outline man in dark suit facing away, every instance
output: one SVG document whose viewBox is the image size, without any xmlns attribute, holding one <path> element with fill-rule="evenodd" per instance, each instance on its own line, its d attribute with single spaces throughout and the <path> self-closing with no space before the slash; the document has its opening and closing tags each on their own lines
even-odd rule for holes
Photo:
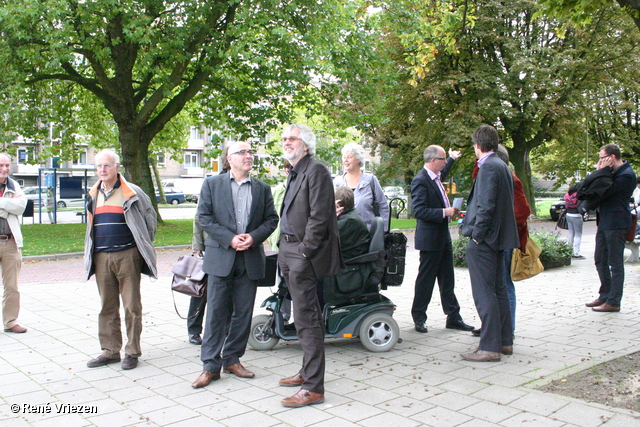
<svg viewBox="0 0 640 427">
<path fill-rule="evenodd" d="M 192 388 L 201 388 L 220 378 L 221 369 L 242 378 L 253 378 L 255 374 L 240 364 L 240 359 L 244 354 L 249 335 L 257 282 L 264 277 L 266 260 L 262 243 L 275 229 L 278 223 L 278 216 L 275 210 L 270 188 L 266 183 L 249 175 L 253 165 L 253 151 L 248 143 L 236 142 L 229 146 L 227 159 L 231 168 L 229 172 L 208 178 L 203 185 L 197 211 L 199 223 L 206 235 L 203 271 L 208 274 L 206 327 L 202 343 L 201 356 L 204 370 L 193 384 Z"/>
<path fill-rule="evenodd" d="M 417 332 L 428 333 L 426 322 L 427 318 L 426 312 L 431 299 L 437 277 L 443 311 L 447 315 L 446 328 L 471 331 L 474 327 L 464 323 L 460 314 L 460 306 L 454 292 L 454 273 L 452 244 L 449 229 L 451 218 L 457 214 L 459 210 L 450 206 L 448 197 L 442 183 L 455 161 L 460 155 L 459 151 L 449 151 L 450 158 L 446 159 L 444 148 L 432 144 L 424 150 L 424 167 L 412 181 L 411 190 L 413 215 L 417 220 L 415 239 L 415 246 L 420 252 L 420 265 L 415 285 L 414 298 L 411 312 Z"/>
<path fill-rule="evenodd" d="M 339 273 L 344 264 L 341 254 L 332 179 L 326 167 L 314 159 L 316 139 L 312 130 L 306 125 L 290 125 L 282 133 L 284 157 L 294 166 L 290 171 L 281 213 L 281 235 L 279 245 L 278 263 L 292 298 L 296 331 L 304 354 L 300 371 L 294 375 L 280 380 L 280 386 L 302 386 L 298 393 L 280 401 L 284 407 L 300 407 L 324 402 L 324 376 L 325 368 L 324 345 L 324 331 L 322 321 L 322 310 L 319 303 L 316 288 L 319 279 Z"/>
<path fill-rule="evenodd" d="M 479 348 L 474 352 L 460 354 L 464 359 L 472 361 L 499 361 L 502 354 L 512 354 L 513 336 L 509 302 L 503 274 L 503 251 L 520 247 L 514 211 L 513 184 L 512 175 L 508 167 L 495 153 L 499 144 L 498 134 L 494 126 L 482 125 L 471 135 L 478 160 L 479 172 L 470 193 L 462 231 L 463 235 L 471 238 L 466 253 L 474 301 L 482 323 Z"/>
</svg>

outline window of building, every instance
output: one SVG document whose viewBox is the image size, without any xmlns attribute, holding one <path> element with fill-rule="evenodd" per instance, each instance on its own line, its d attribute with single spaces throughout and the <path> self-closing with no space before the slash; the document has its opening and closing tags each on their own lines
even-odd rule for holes
<svg viewBox="0 0 640 427">
<path fill-rule="evenodd" d="M 29 158 L 29 157 L 28 153 L 26 149 L 18 149 L 17 163 L 20 164 L 25 164 L 28 162 Z"/>
<path fill-rule="evenodd" d="M 87 163 L 87 155 L 86 151 L 81 151 L 81 153 L 80 151 L 75 159 L 74 157 L 73 164 L 74 165 L 86 165 Z"/>
<path fill-rule="evenodd" d="M 162 167 L 166 166 L 165 165 L 165 157 L 164 153 L 156 156 L 156 160 L 157 166 Z"/>
<path fill-rule="evenodd" d="M 193 126 L 189 129 L 191 129 L 190 135 L 191 139 L 203 139 L 203 135 L 199 126 Z"/>
<path fill-rule="evenodd" d="M 188 168 L 193 167 L 199 167 L 199 156 L 197 152 L 186 152 L 184 156 L 184 167 Z"/>
</svg>

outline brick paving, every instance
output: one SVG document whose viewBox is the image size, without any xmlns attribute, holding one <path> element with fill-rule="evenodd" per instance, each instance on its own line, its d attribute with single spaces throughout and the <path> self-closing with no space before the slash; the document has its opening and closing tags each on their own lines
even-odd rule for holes
<svg viewBox="0 0 640 427">
<path fill-rule="evenodd" d="M 461 360 L 459 353 L 474 349 L 478 340 L 467 333 L 444 329 L 445 320 L 438 297 L 434 299 L 428 312 L 429 334 L 414 333 L 410 313 L 413 289 L 419 259 L 410 242 L 404 286 L 382 292 L 398 306 L 394 316 L 399 324 L 403 341 L 388 353 L 370 353 L 355 339 L 326 340 L 326 403 L 299 409 L 284 409 L 278 401 L 297 390 L 277 386 L 278 379 L 295 373 L 302 356 L 298 342 L 280 343 L 272 350 L 261 352 L 248 349 L 241 362 L 256 373 L 256 379 L 244 380 L 227 375 L 203 389 L 193 390 L 190 385 L 200 373 L 199 347 L 188 344 L 185 322 L 176 316 L 170 290 L 170 269 L 179 255 L 190 253 L 187 248 L 158 251 L 160 279 L 142 281 L 144 324 L 140 365 L 134 370 L 122 371 L 119 364 L 89 370 L 85 363 L 100 353 L 97 337 L 98 294 L 94 283 L 82 280 L 82 257 L 57 260 L 26 261 L 21 272 L 22 309 L 19 322 L 30 329 L 25 335 L 0 333 L 0 426 L 200 426 L 292 425 L 297 426 L 459 426 L 521 425 L 544 426 L 640 426 L 640 412 L 618 409 L 537 391 L 539 385 L 640 349 L 640 269 L 638 264 L 626 264 L 627 280 L 621 313 L 598 314 L 583 306 L 596 295 L 598 280 L 593 264 L 594 222 L 589 222 L 585 228 L 582 253 L 588 258 L 568 267 L 546 271 L 534 278 L 516 283 L 519 301 L 514 356 L 503 356 L 501 362 L 480 364 Z M 456 269 L 456 290 L 465 322 L 479 326 L 466 269 Z M 267 313 L 258 306 L 269 294 L 269 288 L 259 288 L 254 314 Z M 186 298 L 177 297 L 178 306 L 186 310 Z M 68 413 L 81 408 L 89 413 Z"/>
</svg>

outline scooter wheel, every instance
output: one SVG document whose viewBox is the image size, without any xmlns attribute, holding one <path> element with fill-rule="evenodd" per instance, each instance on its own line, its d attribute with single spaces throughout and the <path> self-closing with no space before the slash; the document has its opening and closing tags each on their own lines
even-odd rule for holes
<svg viewBox="0 0 640 427">
<path fill-rule="evenodd" d="M 255 350 L 261 351 L 265 350 L 269 350 L 276 346 L 279 341 L 279 337 L 275 335 L 275 332 L 273 328 L 273 319 L 272 315 L 258 315 L 253 317 L 248 341 L 249 345 Z"/>
<path fill-rule="evenodd" d="M 391 350 L 399 340 L 399 328 L 397 322 L 389 315 L 382 313 L 377 313 L 366 317 L 360 327 L 360 339 L 364 347 L 368 350 L 374 352 L 385 352 Z"/>
</svg>

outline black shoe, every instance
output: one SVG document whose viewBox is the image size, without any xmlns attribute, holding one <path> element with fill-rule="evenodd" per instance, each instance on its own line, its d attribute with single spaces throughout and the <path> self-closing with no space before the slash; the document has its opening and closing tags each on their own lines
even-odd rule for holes
<svg viewBox="0 0 640 427">
<path fill-rule="evenodd" d="M 122 363 L 122 369 L 124 370 L 128 370 L 136 368 L 138 363 L 138 358 L 130 356 L 131 355 L 125 355 L 125 357 Z"/>
<path fill-rule="evenodd" d="M 481 329 L 479 328 L 477 329 L 473 329 L 471 332 L 473 336 L 480 337 L 481 335 Z"/>
<path fill-rule="evenodd" d="M 104 366 L 108 364 L 120 362 L 121 358 L 118 356 L 114 358 L 107 358 L 106 356 L 100 355 L 94 359 L 87 362 L 87 367 L 92 368 Z"/>
<path fill-rule="evenodd" d="M 425 322 L 422 323 L 415 323 L 415 331 L 422 333 L 427 333 L 428 331 L 428 329 Z"/>
<path fill-rule="evenodd" d="M 202 340 L 200 335 L 198 334 L 193 334 L 189 335 L 189 342 L 192 344 L 196 345 L 200 345 L 202 344 Z"/>
<path fill-rule="evenodd" d="M 463 322 L 465 321 L 462 320 L 456 320 L 458 321 L 448 322 L 446 324 L 446 328 L 449 329 L 454 329 L 464 331 L 473 331 L 474 327 Z"/>
</svg>

